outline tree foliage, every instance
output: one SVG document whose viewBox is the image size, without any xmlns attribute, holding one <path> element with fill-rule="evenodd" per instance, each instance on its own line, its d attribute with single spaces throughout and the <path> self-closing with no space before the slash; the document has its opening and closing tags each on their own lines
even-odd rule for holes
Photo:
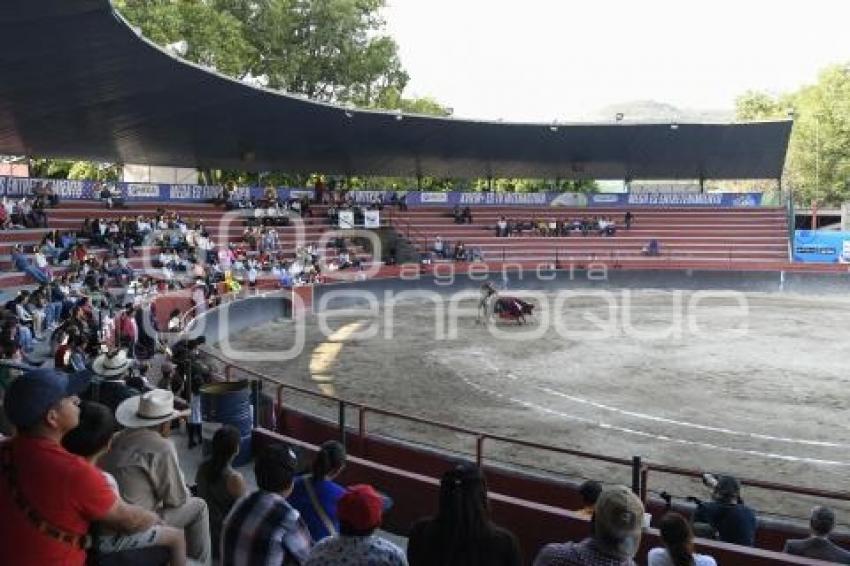
<svg viewBox="0 0 850 566">
<path fill-rule="evenodd" d="M 786 184 L 793 189 L 796 202 L 806 205 L 815 202 L 821 205 L 837 205 L 850 199 L 850 64 L 830 66 L 821 72 L 816 83 L 802 87 L 796 91 L 775 96 L 759 92 L 747 92 L 736 100 L 736 116 L 742 120 L 781 119 L 793 113 L 794 123 L 785 172 Z"/>
<path fill-rule="evenodd" d="M 388 95 L 387 91 L 402 93 L 409 79 L 401 64 L 396 43 L 383 33 L 384 21 L 378 16 L 385 0 L 121 0 L 115 5 L 126 18 L 140 28 L 145 36 L 163 46 L 183 40 L 188 43 L 187 59 L 239 79 L 254 77 L 260 79 L 270 88 L 303 95 L 315 100 L 371 107 L 390 100 L 399 107 L 405 99 Z"/>
</svg>

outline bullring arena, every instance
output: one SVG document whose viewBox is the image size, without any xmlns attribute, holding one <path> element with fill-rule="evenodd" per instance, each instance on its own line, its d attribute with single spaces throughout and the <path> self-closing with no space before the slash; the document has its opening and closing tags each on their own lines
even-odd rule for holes
<svg viewBox="0 0 850 566">
<path fill-rule="evenodd" d="M 241 333 L 227 344 L 245 366 L 294 385 L 364 404 L 500 436 L 627 459 L 637 455 L 653 464 L 684 467 L 777 483 L 845 490 L 850 465 L 845 366 L 840 353 L 849 347 L 843 328 L 850 313 L 850 300 L 832 280 L 827 286 L 804 280 L 784 283 L 778 274 L 694 274 L 671 272 L 667 275 L 606 273 L 602 281 L 592 281 L 583 273 L 563 273 L 554 281 L 540 281 L 540 274 L 510 274 L 507 293 L 522 296 L 539 307 L 525 326 L 507 320 L 483 325 L 476 316 L 477 282 L 467 281 L 442 290 L 438 279 L 393 285 L 382 283 L 325 289 L 313 301 L 315 313 L 292 320 L 276 320 Z M 573 478 L 612 477 L 629 484 L 629 468 L 496 441 L 486 449 L 487 461 Z M 474 448 L 469 437 L 398 419 L 374 419 L 369 431 L 470 456 Z M 804 518 L 813 498 L 751 488 L 745 498 L 763 513 Z M 697 481 L 661 473 L 650 473 L 649 491 L 704 498 L 707 492 Z M 290 361 L 249 361 L 256 357 L 289 350 L 303 339 L 302 353 Z M 335 420 L 335 407 L 298 398 L 317 412 Z"/>
<path fill-rule="evenodd" d="M 646 565 L 649 549 L 667 544 L 658 526 L 672 509 L 688 532 L 700 500 L 729 496 L 715 517 L 717 539 L 700 530 L 693 547 L 725 566 L 816 566 L 822 562 L 782 552 L 788 540 L 808 537 L 812 506 L 828 505 L 837 517 L 833 541 L 850 548 L 850 438 L 847 357 L 850 346 L 850 235 L 817 233 L 818 214 L 837 225 L 846 190 L 820 186 L 836 166 L 834 123 L 810 106 L 746 120 L 673 117 L 645 119 L 618 112 L 596 122 L 510 122 L 408 112 L 402 89 L 392 110 L 333 97 L 320 102 L 291 90 L 266 89 L 251 67 L 248 85 L 195 60 L 191 40 L 159 45 L 107 0 L 9 0 L 1 12 L 0 151 L 6 168 L 1 176 L 0 289 L 4 303 L 0 355 L 13 368 L 2 374 L 0 432 L 5 435 L 0 485 L 0 563 L 71 563 L 165 564 L 175 560 L 121 550 L 84 556 L 94 520 L 123 533 L 171 520 L 176 561 L 211 564 L 212 548 L 282 551 L 277 523 L 263 546 L 255 512 L 224 536 L 254 486 L 295 524 L 286 502 L 295 475 L 308 474 L 320 445 L 335 439 L 336 464 L 317 474 L 345 486 L 368 483 L 394 501 L 367 527 L 403 546 L 417 520 L 438 514 L 442 482 L 477 512 L 515 535 L 522 564 L 532 564 L 547 543 L 582 541 L 605 520 L 588 516 L 580 485 L 588 478 L 635 494 L 613 521 L 628 520 L 629 534 L 617 527 L 593 540 Z M 138 502 L 119 476 L 152 453 L 132 445 L 133 461 L 110 458 L 133 432 L 118 431 L 110 419 L 155 438 L 165 473 L 146 473 Z M 703 474 L 736 476 L 746 504 L 739 538 L 720 531 L 737 490 L 708 490 Z M 485 282 L 510 306 L 520 299 L 534 306 L 524 321 L 491 315 L 492 297 L 479 309 Z M 62 453 L 62 464 L 35 466 L 39 474 L 14 473 L 29 436 L 32 454 Z M 461 461 L 477 464 L 486 480 L 486 498 L 450 474 Z M 227 487 L 229 503 L 189 498 L 192 481 Z M 58 443 L 74 431 L 102 444 L 76 458 Z M 89 403 L 100 404 L 102 435 L 77 426 Z M 796 162 L 815 139 L 814 178 Z M 222 2 L 157 3 L 157 7 L 218 9 Z M 113 489 L 93 463 L 106 451 L 101 463 L 120 485 Z M 253 2 L 246 13 L 268 9 L 287 3 Z M 356 2 L 343 3 L 372 21 L 380 20 Z M 214 449 L 213 473 L 195 474 Z M 99 494 L 67 481 L 84 475 Z M 234 483 L 230 462 L 246 479 Z"/>
</svg>

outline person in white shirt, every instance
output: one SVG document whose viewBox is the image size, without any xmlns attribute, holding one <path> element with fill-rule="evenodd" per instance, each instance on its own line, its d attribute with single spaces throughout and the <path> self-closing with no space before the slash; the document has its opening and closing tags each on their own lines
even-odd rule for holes
<svg viewBox="0 0 850 566">
<path fill-rule="evenodd" d="M 681 514 L 674 512 L 669 512 L 660 520 L 659 529 L 664 546 L 651 549 L 648 554 L 647 566 L 717 566 L 715 559 L 711 556 L 694 553 L 694 535 L 689 523 Z"/>
</svg>

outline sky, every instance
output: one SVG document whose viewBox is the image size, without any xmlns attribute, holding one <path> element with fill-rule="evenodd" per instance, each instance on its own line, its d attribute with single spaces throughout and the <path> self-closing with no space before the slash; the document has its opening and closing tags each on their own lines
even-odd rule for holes
<svg viewBox="0 0 850 566">
<path fill-rule="evenodd" d="M 397 41 L 402 63 L 411 77 L 405 95 L 434 97 L 459 117 L 513 121 L 535 121 L 603 119 L 599 112 L 609 105 L 640 100 L 655 100 L 686 109 L 714 110 L 733 109 L 735 97 L 750 89 L 777 93 L 791 91 L 816 80 L 818 71 L 829 65 L 850 61 L 850 0 L 718 0 L 698 2 L 694 0 L 388 0 L 383 13 L 387 33 Z"/>
</svg>

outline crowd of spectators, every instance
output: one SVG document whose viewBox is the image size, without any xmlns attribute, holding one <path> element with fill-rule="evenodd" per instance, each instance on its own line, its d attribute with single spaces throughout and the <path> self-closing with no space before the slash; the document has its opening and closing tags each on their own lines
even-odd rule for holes
<svg viewBox="0 0 850 566">
<path fill-rule="evenodd" d="M 435 238 L 431 251 L 434 257 L 441 259 L 449 259 L 456 262 L 470 262 L 483 261 L 483 254 L 479 247 L 474 247 L 468 248 L 463 241 L 458 241 L 453 244 L 444 240 L 438 234 Z"/>
<path fill-rule="evenodd" d="M 602 216 L 587 216 L 570 219 L 566 218 L 560 219 L 555 218 L 547 219 L 534 218 L 525 220 L 501 216 L 495 227 L 495 233 L 497 237 L 507 237 L 520 236 L 525 233 L 543 237 L 566 237 L 576 233 L 587 236 L 592 234 L 610 236 L 616 235 L 617 225 L 612 217 Z M 627 212 L 625 226 L 626 230 L 630 229 L 633 217 Z"/>
<path fill-rule="evenodd" d="M 209 456 L 198 469 L 191 487 L 185 479 L 172 437 L 173 427 L 186 426 L 189 449 L 201 442 L 200 388 L 219 378 L 203 352 L 204 338 L 181 339 L 168 346 L 162 339 L 153 299 L 168 288 L 191 286 L 195 309 L 201 311 L 220 302 L 216 282 L 238 291 L 238 273 L 251 285 L 260 269 L 268 269 L 285 283 L 310 282 L 320 277 L 319 255 L 312 245 L 296 250 L 294 260 L 282 259 L 277 231 L 271 226 L 246 227 L 240 244 L 216 248 L 202 222 L 159 210 L 156 215 L 87 220 L 80 233 L 49 233 L 35 249 L 32 264 L 19 246 L 13 253 L 13 264 L 40 284 L 34 291 L 22 290 L 3 307 L 0 328 L 0 391 L 3 397 L 0 432 L 12 438 L 0 441 L 0 557 L 13 557 L 17 565 L 65 564 L 108 563 L 109 558 L 142 557 L 143 563 L 250 565 L 295 563 L 310 566 L 378 565 L 445 566 L 515 566 L 523 563 L 517 537 L 491 519 L 483 470 L 471 464 L 460 464 L 441 476 L 437 513 L 411 524 L 406 552 L 377 532 L 394 502 L 376 486 L 339 484 L 348 459 L 343 445 L 335 441 L 323 443 L 308 469 L 292 448 L 278 444 L 258 452 L 254 461 L 255 491 L 232 465 L 240 449 L 240 432 L 230 425 L 219 428 L 212 438 Z M 579 565 L 633 565 L 646 521 L 643 503 L 627 488 L 586 481 L 579 489 L 583 502 L 576 515 L 592 520 L 587 539 L 546 545 L 535 558 L 534 566 Z M 694 552 L 694 535 L 750 547 L 755 543 L 756 513 L 742 501 L 740 483 L 730 476 L 706 477 L 712 489 L 711 502 L 698 501 L 692 518 L 670 511 L 658 523 L 663 546 L 648 551 L 649 566 L 713 566 L 714 558 Z M 819 506 L 811 512 L 811 537 L 786 543 L 790 554 L 850 563 L 850 554 L 828 539 L 836 521 L 832 510 Z M 150 241 L 160 249 L 156 259 L 164 277 L 156 279 L 138 273 L 126 259 Z M 472 258 L 462 242 L 449 246 L 438 235 L 433 253 L 462 262 Z M 332 243 L 340 270 L 356 266 L 344 241 Z M 183 313 L 176 309 L 169 313 L 167 330 L 180 331 Z M 89 252 L 86 241 L 107 248 L 104 260 Z M 70 269 L 57 277 L 50 271 L 62 263 Z"/>
</svg>

